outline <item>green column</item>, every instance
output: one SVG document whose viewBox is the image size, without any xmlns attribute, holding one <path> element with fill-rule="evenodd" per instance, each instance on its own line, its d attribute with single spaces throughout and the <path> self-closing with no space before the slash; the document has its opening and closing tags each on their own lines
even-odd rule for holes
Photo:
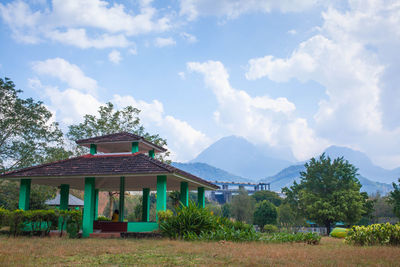
<svg viewBox="0 0 400 267">
<path fill-rule="evenodd" d="M 142 209 L 142 221 L 145 222 L 149 222 L 150 208 L 150 188 L 143 188 L 143 192 Z"/>
<path fill-rule="evenodd" d="M 159 175 L 161 176 L 157 176 L 157 199 L 156 208 L 157 212 L 160 211 L 164 211 L 166 210 L 167 202 L 167 177 L 164 175 Z"/>
<path fill-rule="evenodd" d="M 60 210 L 66 210 L 68 209 L 69 201 L 69 185 L 67 184 L 61 184 L 60 189 Z"/>
<path fill-rule="evenodd" d="M 120 177 L 120 191 L 119 208 L 119 221 L 122 222 L 124 221 L 124 208 L 125 184 L 125 177 Z"/>
<path fill-rule="evenodd" d="M 86 177 L 85 179 L 84 196 L 84 204 L 83 223 L 83 227 L 82 236 L 85 237 L 89 237 L 90 233 L 93 233 L 93 229 L 94 207 L 94 200 L 95 182 L 95 178 L 93 177 Z"/>
<path fill-rule="evenodd" d="M 151 150 L 148 151 L 149 157 L 154 158 L 155 157 L 155 153 L 154 150 L 155 149 Z"/>
<path fill-rule="evenodd" d="M 132 142 L 132 153 L 135 153 L 139 152 L 139 143 L 137 142 Z"/>
<path fill-rule="evenodd" d="M 29 210 L 30 191 L 31 185 L 31 179 L 21 179 L 20 184 L 19 204 L 19 209 L 25 210 Z"/>
<path fill-rule="evenodd" d="M 205 207 L 205 194 L 204 187 L 198 187 L 198 205 L 203 208 Z"/>
<path fill-rule="evenodd" d="M 90 154 L 95 155 L 93 154 L 97 154 L 97 145 L 95 144 L 91 144 L 90 147 Z"/>
<path fill-rule="evenodd" d="M 181 182 L 180 185 L 180 201 L 184 206 L 188 206 L 189 202 L 189 196 L 188 183 L 186 182 Z"/>
<path fill-rule="evenodd" d="M 94 198 L 94 220 L 97 220 L 98 218 L 98 209 L 99 193 L 99 189 L 95 189 Z"/>
</svg>

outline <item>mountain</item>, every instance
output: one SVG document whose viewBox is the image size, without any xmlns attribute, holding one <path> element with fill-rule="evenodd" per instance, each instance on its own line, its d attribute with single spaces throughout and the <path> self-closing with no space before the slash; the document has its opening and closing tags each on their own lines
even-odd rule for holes
<svg viewBox="0 0 400 267">
<path fill-rule="evenodd" d="M 400 168 L 389 170 L 383 168 L 378 166 L 374 165 L 367 155 L 362 152 L 358 151 L 345 147 L 333 146 L 329 146 L 325 151 L 326 155 L 330 156 L 332 158 L 342 157 L 342 156 L 352 164 L 358 168 L 358 173 L 362 176 L 374 181 L 388 183 L 396 182 L 398 177 L 400 177 Z"/>
<path fill-rule="evenodd" d="M 204 179 L 212 182 L 214 181 L 237 182 L 252 182 L 251 180 L 235 175 L 223 170 L 209 165 L 205 163 L 184 163 L 172 162 L 172 166 L 180 169 L 190 173 Z"/>
<path fill-rule="evenodd" d="M 241 137 L 233 136 L 229 136 L 221 139 L 211 145 L 203 151 L 194 159 L 190 162 L 200 162 L 208 164 L 235 174 L 244 177 L 254 180 L 258 180 L 263 177 L 270 176 L 286 167 L 292 165 L 295 160 L 290 150 L 288 149 L 279 149 L 279 150 L 269 146 L 256 146 Z"/>
<path fill-rule="evenodd" d="M 300 172 L 305 170 L 304 165 L 294 165 L 284 169 L 273 176 L 268 177 L 264 179 L 260 180 L 260 182 L 265 182 L 270 183 L 271 190 L 276 191 L 281 191 L 281 188 L 286 187 L 290 187 L 294 181 L 300 182 Z M 369 194 L 373 194 L 379 191 L 382 195 L 386 195 L 390 191 L 392 190 L 392 186 L 388 184 L 377 182 L 372 181 L 360 175 L 358 178 L 362 186 L 361 191 L 365 191 Z"/>
</svg>

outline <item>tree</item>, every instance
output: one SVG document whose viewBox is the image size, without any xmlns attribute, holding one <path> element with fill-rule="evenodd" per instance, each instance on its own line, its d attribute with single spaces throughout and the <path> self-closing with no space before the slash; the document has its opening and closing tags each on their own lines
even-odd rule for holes
<svg viewBox="0 0 400 267">
<path fill-rule="evenodd" d="M 277 222 L 277 210 L 276 206 L 269 201 L 268 200 L 264 200 L 256 204 L 254 214 L 254 224 L 258 225 L 261 229 L 267 224 L 274 224 L 274 226 Z"/>
<path fill-rule="evenodd" d="M 240 189 L 238 195 L 233 196 L 230 206 L 231 208 L 230 207 L 231 214 L 236 220 L 241 221 L 248 223 L 252 223 L 254 211 L 254 199 L 249 196 L 248 195 L 247 191 L 243 189 Z"/>
<path fill-rule="evenodd" d="M 398 179 L 399 185 L 393 182 L 392 184 L 393 188 L 393 190 L 394 191 L 390 192 L 389 199 L 388 198 L 389 203 L 393 205 L 393 211 L 396 216 L 400 219 L 400 178 Z"/>
<path fill-rule="evenodd" d="M 277 214 L 278 212 L 277 221 L 278 225 L 281 227 L 289 228 L 295 226 L 299 226 L 304 225 L 305 221 L 305 220 L 301 213 L 297 210 L 293 209 L 293 208 L 290 204 L 286 203 L 277 207 Z"/>
<path fill-rule="evenodd" d="M 255 200 L 258 204 L 258 202 L 262 202 L 263 200 L 267 200 L 269 201 L 276 206 L 277 206 L 281 205 L 282 201 L 282 199 L 276 192 L 270 191 L 256 191 L 252 196 Z"/>
<path fill-rule="evenodd" d="M 160 146 L 167 146 L 167 140 L 162 138 L 157 134 L 149 134 L 140 123 L 140 119 L 139 117 L 140 110 L 131 106 L 127 106 L 121 110 L 114 110 L 114 106 L 110 101 L 103 106 L 100 106 L 98 112 L 98 116 L 85 114 L 83 122 L 75 125 L 70 125 L 67 137 L 73 142 L 79 139 L 83 139 L 98 136 L 122 132 L 129 132 L 143 137 L 148 141 Z M 88 152 L 88 148 L 81 146 L 75 146 L 75 152 L 78 156 Z M 165 161 L 169 154 L 169 152 L 167 152 L 162 155 L 155 155 L 161 160 Z"/>
<path fill-rule="evenodd" d="M 332 160 L 323 154 L 317 159 L 313 158 L 305 164 L 306 171 L 300 173 L 300 184 L 296 183 L 288 189 L 287 187 L 282 190 L 286 194 L 289 203 L 293 204 L 302 211 L 306 218 L 315 222 L 326 226 L 329 234 L 332 223 L 342 221 L 352 224 L 360 220 L 361 216 L 365 211 L 365 198 L 360 192 L 361 185 L 357 178 L 357 168 L 344 159 L 343 157 Z"/>
<path fill-rule="evenodd" d="M 57 123 L 51 121 L 52 113 L 46 109 L 42 102 L 35 102 L 32 98 L 24 99 L 18 97 L 22 90 L 16 90 L 14 84 L 10 79 L 6 78 L 4 80 L 0 78 L 0 172 L 3 173 L 9 170 L 30 166 L 46 162 L 53 159 L 62 159 L 66 158 L 70 155 L 64 148 L 63 135 L 59 128 Z"/>
</svg>

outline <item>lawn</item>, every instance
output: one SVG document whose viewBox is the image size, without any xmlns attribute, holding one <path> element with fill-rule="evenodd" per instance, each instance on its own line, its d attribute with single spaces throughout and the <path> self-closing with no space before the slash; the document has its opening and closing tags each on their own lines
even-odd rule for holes
<svg viewBox="0 0 400 267">
<path fill-rule="evenodd" d="M 325 237 L 321 241 L 321 245 L 291 244 L 235 243 L 229 242 L 194 242 L 174 241 L 166 239 L 157 240 L 141 239 L 86 239 L 76 240 L 64 238 L 28 238 L 24 237 L 12 238 L 0 235 L 0 266 L 49 265 L 69 266 L 74 265 L 100 265 L 115 266 L 138 265 L 161 265 L 166 266 L 181 265 L 232 265 L 255 266 L 259 265 L 312 266 L 338 266 L 361 265 L 384 266 L 398 266 L 400 262 L 400 247 L 362 247 L 346 245 L 342 240 Z"/>
</svg>

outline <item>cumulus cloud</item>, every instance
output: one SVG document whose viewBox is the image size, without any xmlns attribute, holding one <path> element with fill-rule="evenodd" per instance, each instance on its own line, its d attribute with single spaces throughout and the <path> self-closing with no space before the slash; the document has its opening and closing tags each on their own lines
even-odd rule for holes
<svg viewBox="0 0 400 267">
<path fill-rule="evenodd" d="M 98 86 L 97 81 L 91 78 L 86 76 L 83 72 L 77 65 L 69 63 L 69 62 L 62 58 L 54 58 L 41 61 L 37 61 L 32 63 L 32 67 L 35 73 L 42 75 L 46 75 L 50 76 L 55 77 L 66 83 L 71 87 L 77 89 L 93 94 L 95 94 Z"/>
<path fill-rule="evenodd" d="M 246 77 L 251 80 L 267 77 L 272 81 L 281 82 L 286 82 L 291 79 L 297 79 L 304 82 L 311 80 L 318 82 L 325 87 L 327 98 L 320 101 L 318 111 L 314 116 L 316 133 L 333 143 L 355 147 L 367 152 L 376 162 L 388 167 L 394 166 L 390 162 L 394 162 L 400 148 L 399 143 L 396 138 L 400 130 L 400 96 L 399 83 L 400 57 L 397 49 L 400 44 L 400 6 L 394 1 L 376 0 L 378 1 L 349 1 L 349 10 L 344 12 L 332 7 L 322 14 L 323 24 L 318 34 L 301 43 L 288 58 L 276 58 L 271 55 L 249 60 L 249 65 Z M 379 144 L 375 148 L 372 143 Z"/>
<path fill-rule="evenodd" d="M 173 46 L 177 43 L 176 42 L 173 38 L 170 38 L 172 37 L 166 38 L 159 37 L 155 39 L 155 46 L 158 47 L 172 46 Z"/>
<path fill-rule="evenodd" d="M 267 96 L 260 96 L 252 97 L 244 91 L 232 88 L 229 82 L 229 74 L 221 62 L 217 61 L 209 61 L 204 63 L 194 62 L 190 62 L 187 66 L 189 70 L 203 74 L 205 84 L 212 90 L 216 97 L 218 102 L 218 108 L 214 114 L 217 123 L 228 129 L 233 133 L 244 137 L 256 143 L 267 143 L 272 146 L 290 146 L 295 157 L 300 160 L 304 160 L 320 152 L 327 144 L 324 140 L 316 137 L 313 131 L 307 124 L 306 120 L 301 118 L 297 118 L 295 114 L 295 105 L 284 97 L 274 98 Z"/>
<path fill-rule="evenodd" d="M 122 57 L 119 51 L 115 50 L 112 50 L 108 55 L 108 57 L 109 61 L 115 64 L 119 64 L 119 63 L 122 59 Z"/>
<path fill-rule="evenodd" d="M 304 0 L 300 1 L 290 0 L 281 1 L 269 0 L 221 0 L 217 1 L 205 0 L 180 0 L 180 14 L 187 17 L 189 20 L 193 20 L 200 16 L 212 16 L 225 17 L 229 19 L 233 19 L 243 14 L 259 12 L 268 13 L 274 10 L 278 10 L 282 12 L 298 12 L 306 10 L 318 4 L 319 0 Z"/>
<path fill-rule="evenodd" d="M 32 63 L 32 69 L 37 75 L 54 77 L 67 84 L 67 87 L 62 89 L 56 86 L 43 85 L 41 81 L 37 78 L 33 78 L 29 80 L 30 87 L 40 93 L 42 97 L 47 100 L 49 109 L 54 113 L 57 121 L 61 122 L 61 126 L 65 129 L 68 125 L 78 123 L 82 121 L 84 115 L 89 114 L 96 115 L 98 110 L 99 106 L 107 102 L 100 99 L 93 93 L 97 88 L 97 82 L 91 78 L 87 77 L 79 67 L 61 58 L 56 58 Z M 151 101 L 137 100 L 133 96 L 127 95 L 123 96 L 116 94 L 110 101 L 120 108 L 131 105 L 141 110 L 140 116 L 142 124 L 150 131 L 158 133 L 169 141 L 168 147 L 171 152 L 171 159 L 179 161 L 184 161 L 193 158 L 211 143 L 211 139 L 207 137 L 204 133 L 194 128 L 188 123 L 165 113 L 163 104 L 158 100 L 155 99 Z"/>
<path fill-rule="evenodd" d="M 67 1 L 61 0 L 52 0 L 51 5 L 45 6 L 41 6 L 40 9 L 33 11 L 30 5 L 21 0 L 16 0 L 6 4 L 0 4 L 0 15 L 4 21 L 10 28 L 15 39 L 24 43 L 36 43 L 47 40 L 56 41 L 64 44 L 76 46 L 80 48 L 93 48 L 126 47 L 131 44 L 127 37 L 143 34 L 163 32 L 169 30 L 172 26 L 170 14 L 163 14 L 151 5 L 151 1 L 140 1 L 137 10 L 128 9 L 122 4 L 112 3 L 111 5 L 108 1 L 96 0 Z M 96 31 L 95 37 L 89 37 L 86 29 L 90 29 Z"/>
</svg>

